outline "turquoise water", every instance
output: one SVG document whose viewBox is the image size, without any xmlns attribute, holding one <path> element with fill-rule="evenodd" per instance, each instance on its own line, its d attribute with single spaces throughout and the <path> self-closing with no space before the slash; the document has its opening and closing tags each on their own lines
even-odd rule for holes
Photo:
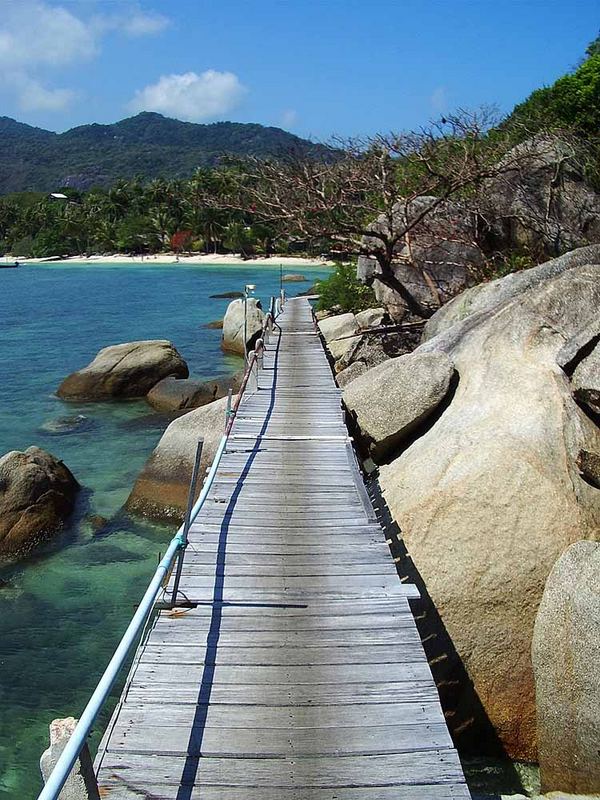
<svg viewBox="0 0 600 800">
<path fill-rule="evenodd" d="M 119 512 L 140 469 L 169 421 L 141 401 L 98 404 L 65 404 L 53 394 L 63 377 L 89 362 L 101 347 L 119 342 L 156 338 L 170 339 L 185 358 L 194 377 L 210 377 L 235 371 L 242 362 L 220 351 L 220 332 L 202 326 L 223 316 L 229 300 L 209 299 L 210 294 L 241 290 L 246 283 L 254 283 L 264 304 L 279 290 L 279 266 L 186 266 L 79 265 L 71 263 L 0 270 L 0 454 L 36 444 L 64 460 L 83 487 L 73 519 L 58 539 L 24 563 L 0 566 L 0 799 L 25 800 L 35 797 L 40 787 L 38 760 L 47 743 L 47 724 L 54 718 L 80 714 L 126 625 L 173 530 L 133 521 Z M 84 414 L 87 426 L 71 434 L 55 435 L 42 427 L 60 417 Z M 286 285 L 290 295 L 303 291 L 316 279 L 328 273 L 326 269 L 293 267 L 310 280 Z M 95 532 L 87 516 L 100 515 L 110 520 L 106 527 Z M 99 722 L 96 740 L 110 712 L 108 708 Z"/>
</svg>

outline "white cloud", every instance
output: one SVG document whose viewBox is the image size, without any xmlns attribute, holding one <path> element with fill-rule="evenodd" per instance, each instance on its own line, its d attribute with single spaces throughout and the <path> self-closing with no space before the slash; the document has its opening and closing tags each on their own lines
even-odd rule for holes
<svg viewBox="0 0 600 800">
<path fill-rule="evenodd" d="M 96 32 L 100 35 L 109 32 L 117 32 L 133 37 L 138 37 L 158 34 L 170 25 L 170 20 L 163 15 L 155 12 L 146 13 L 136 4 L 129 5 L 126 11 L 115 14 L 97 16 L 93 18 L 92 24 Z"/>
<path fill-rule="evenodd" d="M 91 58 L 97 54 L 97 43 L 93 32 L 88 25 L 66 9 L 35 0 L 22 0 L 18 3 L 14 3 L 9 0 L 0 0 L 0 67 L 6 69 L 25 68 L 29 72 L 32 68 L 50 66 L 61 66 Z"/>
<path fill-rule="evenodd" d="M 296 110 L 292 109 L 287 109 L 282 113 L 281 118 L 281 125 L 287 128 L 294 126 L 298 119 L 298 114 Z"/>
<path fill-rule="evenodd" d="M 26 111 L 40 110 L 59 111 L 67 107 L 77 95 L 72 89 L 46 86 L 49 71 L 71 66 L 95 58 L 99 53 L 103 36 L 112 31 L 119 31 L 129 36 L 143 36 L 158 33 L 169 24 L 168 19 L 160 14 L 144 13 L 137 2 L 127 6 L 128 11 L 119 15 L 91 18 L 80 17 L 70 9 L 41 0 L 0 0 L 0 89 L 16 97 L 19 107 Z"/>
<path fill-rule="evenodd" d="M 129 110 L 135 113 L 142 111 L 156 111 L 182 119 L 198 121 L 218 117 L 230 111 L 238 105 L 246 91 L 236 75 L 230 72 L 219 72 L 212 69 L 199 74 L 192 72 L 162 76 L 157 82 L 138 91 L 128 105 Z"/>
<path fill-rule="evenodd" d="M 25 111 L 60 111 L 65 109 L 72 103 L 76 96 L 75 92 L 69 89 L 61 88 L 47 88 L 38 81 L 22 73 L 14 73 L 11 77 L 13 86 L 18 89 L 18 103 L 20 108 Z"/>
<path fill-rule="evenodd" d="M 160 32 L 169 26 L 170 22 L 167 18 L 159 14 L 146 14 L 140 11 L 138 11 L 124 21 L 123 28 L 124 32 L 131 36 L 138 36 L 153 35 Z"/>
</svg>

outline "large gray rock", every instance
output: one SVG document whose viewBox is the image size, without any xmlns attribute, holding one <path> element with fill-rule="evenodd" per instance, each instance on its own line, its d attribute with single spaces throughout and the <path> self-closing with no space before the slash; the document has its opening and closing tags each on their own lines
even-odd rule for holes
<svg viewBox="0 0 600 800">
<path fill-rule="evenodd" d="M 581 477 L 576 461 L 581 448 L 600 453 L 600 431 L 574 402 L 568 377 L 560 367 L 566 353 L 574 354 L 600 332 L 600 266 L 573 266 L 562 270 L 560 261 L 532 271 L 535 281 L 520 273 L 521 292 L 509 292 L 421 345 L 412 356 L 443 352 L 452 359 L 460 377 L 452 402 L 432 427 L 380 471 L 380 483 L 392 515 L 401 528 L 408 551 L 457 653 L 458 661 L 447 651 L 442 682 L 464 667 L 467 678 L 455 686 L 449 720 L 459 740 L 470 731 L 483 742 L 488 719 L 511 757 L 536 760 L 534 687 L 530 651 L 535 616 L 547 577 L 559 555 L 575 540 L 598 537 L 600 521 L 600 492 Z M 381 395 L 376 385 L 371 394 Z"/>
<path fill-rule="evenodd" d="M 386 311 L 382 308 L 371 308 L 355 313 L 356 320 L 361 330 L 381 326 L 386 316 Z"/>
<path fill-rule="evenodd" d="M 185 512 L 193 466 L 199 438 L 204 439 L 199 476 L 203 477 L 212 462 L 224 431 L 227 399 L 223 398 L 188 413 L 175 420 L 168 426 L 138 477 L 126 504 L 128 511 L 162 520 L 182 520 Z"/>
<path fill-rule="evenodd" d="M 582 360 L 578 365 L 573 373 L 572 382 L 574 392 L 577 400 L 586 406 L 596 414 L 600 414 L 600 344 L 597 344 L 591 354 Z"/>
<path fill-rule="evenodd" d="M 51 454 L 37 447 L 30 447 L 25 452 L 11 451 L 0 458 L 0 556 L 20 557 L 26 555 L 38 545 L 52 537 L 60 528 L 73 509 L 79 485 L 67 467 Z"/>
<path fill-rule="evenodd" d="M 520 248 L 553 255 L 600 240 L 600 196 L 585 179 L 585 154 L 580 151 L 580 146 L 554 135 L 542 134 L 519 144 L 502 159 L 500 174 L 484 183 L 480 196 L 482 216 L 489 224 L 489 247 L 493 250 L 514 250 Z"/>
<path fill-rule="evenodd" d="M 561 791 L 600 796 L 600 759 L 598 750 L 600 737 L 600 544 L 587 541 L 579 541 L 569 547 L 559 558 L 548 577 L 535 623 L 532 648 L 532 656 L 535 679 L 539 757 L 542 791 Z"/>
<path fill-rule="evenodd" d="M 480 324 L 482 315 L 492 313 L 503 304 L 571 269 L 590 264 L 600 264 L 600 245 L 592 245 L 577 249 L 530 269 L 510 274 L 487 283 L 483 283 L 468 289 L 447 303 L 428 320 L 424 329 L 422 340 L 424 342 L 451 328 L 464 320 L 467 327 Z M 460 337 L 465 326 L 457 330 Z"/>
<path fill-rule="evenodd" d="M 475 215 L 465 206 L 450 200 L 437 205 L 418 225 L 410 230 L 409 241 L 401 239 L 396 246 L 392 268 L 394 275 L 425 308 L 437 308 L 475 282 L 475 276 L 484 263 L 482 251 L 476 243 L 477 223 Z M 381 271 L 375 256 L 361 255 L 359 259 L 357 273 L 360 279 L 373 285 L 376 296 L 395 321 L 401 321 L 409 315 L 403 299 L 392 289 L 381 283 L 375 276 Z M 393 232 L 400 232 L 411 221 L 438 202 L 437 197 L 421 196 L 407 203 L 398 203 L 395 209 L 392 225 Z M 382 215 L 371 225 L 374 230 L 389 231 L 389 224 L 386 216 Z M 381 245 L 378 239 L 366 237 L 364 246 L 374 254 Z"/>
<path fill-rule="evenodd" d="M 353 336 L 361 330 L 354 314 L 349 312 L 343 314 L 325 318 L 318 322 L 318 326 L 321 333 L 334 360 L 340 359 L 352 346 L 358 340 Z"/>
<path fill-rule="evenodd" d="M 110 346 L 102 349 L 88 366 L 66 377 L 58 389 L 57 394 L 63 399 L 77 401 L 96 401 L 117 398 L 131 398 L 144 397 L 152 387 L 164 378 L 171 375 L 183 378 L 189 375 L 186 363 L 171 343 L 165 340 L 146 340 Z"/>
<path fill-rule="evenodd" d="M 454 372 L 454 367 L 449 357 L 443 353 L 428 353 L 422 355 L 415 353 L 391 359 L 369 370 L 346 385 L 343 394 L 344 405 L 356 421 L 363 442 L 373 460 L 380 463 L 388 454 L 398 448 L 435 410 L 447 395 Z"/>
<path fill-rule="evenodd" d="M 179 379 L 172 377 L 165 378 L 152 388 L 146 397 L 147 402 L 156 410 L 166 412 L 198 408 L 228 395 L 230 388 L 234 394 L 240 389 L 243 372 L 238 372 L 233 375 L 202 381 L 194 379 Z"/>
<path fill-rule="evenodd" d="M 394 331 L 390 333 L 366 333 L 358 337 L 351 339 L 351 345 L 335 364 L 335 369 L 337 373 L 354 364 L 361 363 L 367 370 L 387 360 L 413 351 L 418 344 L 420 336 L 416 330 L 411 329 L 407 331 Z"/>
<path fill-rule="evenodd" d="M 367 371 L 367 366 L 362 362 L 358 361 L 352 363 L 336 374 L 336 381 L 339 387 L 342 388 L 346 387 L 349 383 Z"/>
<path fill-rule="evenodd" d="M 246 301 L 242 299 L 237 299 L 230 303 L 226 311 L 223 323 L 223 330 L 221 347 L 225 351 L 241 355 L 245 355 L 244 336 L 244 320 L 246 315 L 246 346 L 248 350 L 252 349 L 253 343 L 260 333 L 264 323 L 265 316 L 259 300 L 250 296 Z M 247 303 L 247 308 L 245 313 L 245 303 Z"/>
</svg>

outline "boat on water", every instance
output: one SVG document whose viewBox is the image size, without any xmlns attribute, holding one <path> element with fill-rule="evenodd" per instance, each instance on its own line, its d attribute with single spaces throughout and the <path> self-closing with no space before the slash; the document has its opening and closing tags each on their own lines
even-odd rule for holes
<svg viewBox="0 0 600 800">
<path fill-rule="evenodd" d="M 17 262 L 19 261 L 12 261 L 10 262 L 0 262 L 0 269 L 9 269 L 16 268 L 23 265 L 24 264 Z"/>
</svg>

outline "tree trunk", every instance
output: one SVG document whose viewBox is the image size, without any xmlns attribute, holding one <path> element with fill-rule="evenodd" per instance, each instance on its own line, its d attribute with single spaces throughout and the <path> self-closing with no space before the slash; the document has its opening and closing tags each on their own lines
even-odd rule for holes
<svg viewBox="0 0 600 800">
<path fill-rule="evenodd" d="M 398 294 L 404 302 L 411 313 L 424 319 L 431 317 L 435 310 L 423 306 L 404 284 L 399 281 L 394 274 L 391 266 L 393 253 L 385 252 L 381 252 L 375 256 L 382 271 L 373 275 L 374 280 L 378 280 L 383 284 Z M 386 247 L 386 251 L 390 248 Z"/>
</svg>

